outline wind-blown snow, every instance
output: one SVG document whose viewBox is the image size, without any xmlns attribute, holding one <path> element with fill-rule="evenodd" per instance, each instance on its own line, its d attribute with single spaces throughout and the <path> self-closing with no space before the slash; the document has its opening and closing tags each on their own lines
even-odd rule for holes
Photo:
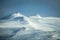
<svg viewBox="0 0 60 40">
<path fill-rule="evenodd" d="M 47 35 L 50 35 L 50 34 L 53 35 L 51 37 L 52 40 L 56 40 L 57 38 L 60 38 L 58 36 L 59 35 L 59 31 L 58 30 L 60 30 L 60 18 L 57 18 L 57 17 L 41 17 L 39 14 L 34 16 L 30 16 L 29 18 L 28 16 L 25 16 L 19 13 L 14 13 L 11 15 L 11 18 L 8 19 L 6 20 L 1 20 L 1 22 L 0 22 L 0 28 L 23 28 L 22 30 L 18 32 L 15 36 L 13 36 L 12 38 L 15 40 L 22 39 L 23 40 L 23 37 L 26 38 L 28 37 L 29 40 L 38 40 L 38 39 L 41 39 L 41 40 L 50 40 L 50 38 L 49 39 L 45 39 L 49 37 Z M 35 36 L 34 38 L 32 37 L 34 33 L 36 33 L 36 36 Z M 58 31 L 57 33 L 53 31 Z M 47 32 L 47 34 L 43 32 Z M 47 36 L 46 38 L 44 37 Z M 43 37 L 42 39 L 40 38 Z M 43 33 L 42 35 L 41 33 Z M 54 39 L 55 37 L 56 39 Z M 5 33 L 5 32 L 2 32 Z M 17 39 L 14 39 L 17 38 Z M 23 19 L 21 20 L 21 19 Z M 50 34 L 49 33 L 50 32 Z M 52 32 L 52 34 L 51 33 Z M 23 20 L 23 21 L 22 20 Z M 24 29 L 25 28 L 25 29 Z M 35 31 L 36 30 L 36 31 Z M 19 35 L 18 34 L 19 34 Z M 41 34 L 41 35 L 40 35 Z M 22 37 L 21 36 L 22 36 Z M 37 37 L 38 36 L 38 37 Z M 31 37 L 32 37 L 32 38 Z M 35 37 L 36 37 L 36 38 Z M 35 39 L 34 38 L 35 38 Z M 59 39 L 58 40 L 59 40 Z"/>
</svg>

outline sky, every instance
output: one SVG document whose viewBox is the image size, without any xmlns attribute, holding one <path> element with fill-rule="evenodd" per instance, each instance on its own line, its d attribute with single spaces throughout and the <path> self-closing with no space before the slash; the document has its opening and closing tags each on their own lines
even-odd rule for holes
<svg viewBox="0 0 60 40">
<path fill-rule="evenodd" d="M 60 17 L 60 0 L 0 0 L 0 18 L 5 17 L 3 16 L 7 16 L 11 14 L 17 12 L 21 12 L 19 13 L 23 14 L 27 16 L 30 16 L 39 14 L 44 17 Z"/>
</svg>

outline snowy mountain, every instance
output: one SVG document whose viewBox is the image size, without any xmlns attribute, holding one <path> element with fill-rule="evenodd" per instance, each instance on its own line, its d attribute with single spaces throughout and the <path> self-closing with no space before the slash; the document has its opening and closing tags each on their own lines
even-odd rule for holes
<svg viewBox="0 0 60 40">
<path fill-rule="evenodd" d="M 60 35 L 59 37 L 60 31 L 60 18 L 52 17 L 43 17 L 38 14 L 34 16 L 28 16 L 30 17 L 20 14 L 22 13 L 14 13 L 10 15 L 9 14 L 8 19 L 7 17 L 4 21 L 4 19 L 0 20 L 0 26 L 1 30 L 0 28 L 1 33 L 0 34 L 0 38 L 2 38 L 7 37 L 5 38 L 9 37 L 9 38 L 5 40 L 60 40 Z M 7 32 L 7 30 L 8 30 L 8 31 Z M 7 35 L 7 36 L 6 37 L 6 35 Z"/>
<path fill-rule="evenodd" d="M 0 25 L 0 27 L 1 27 L 5 28 L 3 27 L 7 28 L 5 27 L 12 28 L 16 28 L 23 27 L 27 27 L 31 28 L 29 27 L 36 29 L 37 30 L 48 31 L 52 31 L 59 30 L 60 28 L 59 29 L 60 23 L 59 25 L 60 21 L 59 23 L 60 18 L 51 18 L 47 17 L 49 18 L 45 17 L 45 18 L 40 16 L 39 14 L 35 16 L 32 16 L 28 17 L 23 15 L 19 13 L 13 13 L 10 17 L 10 18 L 5 21 L 4 19 L 5 22 L 1 23 L 3 25 Z M 12 24 L 13 27 L 11 27 Z"/>
</svg>

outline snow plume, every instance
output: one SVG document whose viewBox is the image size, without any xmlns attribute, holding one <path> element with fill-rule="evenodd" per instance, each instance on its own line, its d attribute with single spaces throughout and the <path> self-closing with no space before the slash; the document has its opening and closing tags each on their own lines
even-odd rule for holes
<svg viewBox="0 0 60 40">
<path fill-rule="evenodd" d="M 7 34 L 9 37 L 12 37 L 12 38 L 10 38 L 10 40 L 25 40 L 26 39 L 26 40 L 59 40 L 59 33 L 60 33 L 60 18 L 56 18 L 56 17 L 42 17 L 38 14 L 36 16 L 29 16 L 29 17 L 28 16 L 25 16 L 20 13 L 13 13 L 10 17 L 9 19 L 6 19 L 6 20 L 0 20 L 0 28 L 2 28 L 2 29 L 0 29 L 1 31 L 3 31 L 0 33 L 0 36 L 5 35 L 3 37 L 5 36 L 6 37 Z M 13 28 L 16 28 L 16 29 L 12 30 Z M 13 35 L 13 36 L 10 35 Z M 2 32 L 4 32 L 2 33 Z M 8 31 L 7 30 L 8 30 Z M 18 32 L 17 32 L 18 31 Z M 16 32 L 17 32 L 17 33 Z"/>
</svg>

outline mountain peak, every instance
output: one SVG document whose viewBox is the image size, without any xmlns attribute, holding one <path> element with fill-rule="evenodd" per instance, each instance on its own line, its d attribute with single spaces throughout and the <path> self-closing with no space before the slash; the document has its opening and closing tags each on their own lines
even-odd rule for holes
<svg viewBox="0 0 60 40">
<path fill-rule="evenodd" d="M 19 13 L 14 13 L 13 12 L 12 17 L 22 17 L 23 15 L 22 14 L 18 12 Z"/>
<path fill-rule="evenodd" d="M 42 18 L 39 14 L 35 15 L 40 18 Z"/>
</svg>

